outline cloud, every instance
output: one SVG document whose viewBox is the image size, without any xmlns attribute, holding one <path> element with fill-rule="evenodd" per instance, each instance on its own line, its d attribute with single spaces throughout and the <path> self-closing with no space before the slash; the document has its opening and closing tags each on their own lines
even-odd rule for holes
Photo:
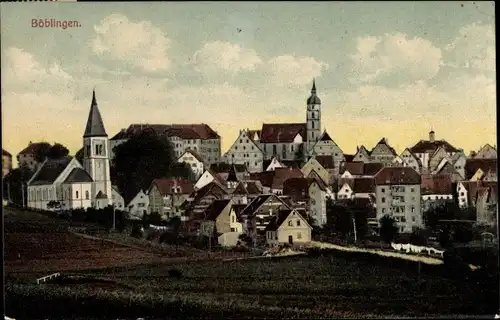
<svg viewBox="0 0 500 320">
<path fill-rule="evenodd" d="M 496 67 L 495 62 L 496 55 L 495 51 L 495 39 L 494 28 L 493 26 L 479 23 L 474 23 L 465 26 L 460 29 L 455 39 L 445 47 L 445 51 L 447 60 L 447 65 L 456 68 L 475 69 L 479 71 L 495 72 Z"/>
<path fill-rule="evenodd" d="M 295 57 L 291 55 L 283 55 L 272 58 L 268 62 L 268 71 L 274 82 L 279 86 L 302 86 L 311 83 L 312 79 L 321 75 L 323 71 L 328 70 L 329 65 L 323 62 L 318 61 L 312 57 Z"/>
<path fill-rule="evenodd" d="M 229 42 L 217 41 L 207 43 L 193 55 L 193 61 L 196 70 L 200 72 L 212 72 L 220 70 L 220 69 L 233 72 L 244 71 L 254 71 L 257 65 L 261 64 L 263 62 L 254 49 L 247 49 L 237 44 L 233 44 Z"/>
<path fill-rule="evenodd" d="M 440 69 L 442 55 L 441 50 L 435 46 L 428 40 L 416 37 L 409 39 L 404 33 L 394 33 L 381 36 L 371 36 L 361 37 L 357 39 L 357 51 L 350 57 L 354 65 L 354 69 L 353 74 L 350 78 L 351 82 L 358 83 L 373 83 L 395 74 L 405 74 L 397 79 L 409 82 L 432 79 Z"/>
<path fill-rule="evenodd" d="M 94 27 L 96 33 L 95 37 L 91 42 L 91 47 L 94 53 L 101 56 L 107 54 L 109 58 L 119 60 L 141 68 L 146 71 L 160 71 L 169 69 L 171 62 L 167 54 L 171 41 L 163 32 L 160 28 L 153 26 L 151 22 L 145 20 L 138 22 L 132 22 L 127 17 L 120 14 L 112 14 L 102 20 L 100 24 Z"/>
</svg>

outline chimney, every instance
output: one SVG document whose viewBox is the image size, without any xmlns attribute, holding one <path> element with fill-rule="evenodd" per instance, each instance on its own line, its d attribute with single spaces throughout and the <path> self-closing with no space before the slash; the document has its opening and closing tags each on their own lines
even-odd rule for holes
<svg viewBox="0 0 500 320">
<path fill-rule="evenodd" d="M 429 140 L 431 143 L 435 142 L 435 133 L 432 129 L 429 133 Z"/>
</svg>

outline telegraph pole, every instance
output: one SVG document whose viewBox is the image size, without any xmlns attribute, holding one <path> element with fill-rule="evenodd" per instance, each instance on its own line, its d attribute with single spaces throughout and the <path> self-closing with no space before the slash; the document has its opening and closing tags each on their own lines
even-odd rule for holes
<svg viewBox="0 0 500 320">
<path fill-rule="evenodd" d="M 354 215 L 353 215 L 352 219 L 353 223 L 354 239 L 355 243 L 357 243 L 357 236 L 356 227 L 356 223 Z"/>
</svg>

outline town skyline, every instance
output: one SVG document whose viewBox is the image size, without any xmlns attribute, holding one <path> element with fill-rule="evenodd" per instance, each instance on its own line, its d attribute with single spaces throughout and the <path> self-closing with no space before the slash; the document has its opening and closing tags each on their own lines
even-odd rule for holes
<svg viewBox="0 0 500 320">
<path fill-rule="evenodd" d="M 288 3 L 286 12 L 280 9 L 284 4 L 244 3 L 237 4 L 193 3 L 123 4 L 119 11 L 111 4 L 100 3 L 98 11 L 91 5 L 33 4 L 28 11 L 22 11 L 19 5 L 2 3 L 3 148 L 15 155 L 31 141 L 59 142 L 65 144 L 73 155 L 80 148 L 93 88 L 110 138 L 133 123 L 167 124 L 174 123 L 207 123 L 221 135 L 223 153 L 231 146 L 241 129 L 259 130 L 263 123 L 303 123 L 306 115 L 306 102 L 314 78 L 322 104 L 322 126 L 345 153 L 354 153 L 359 144 L 371 149 L 383 136 L 399 152 L 428 137 L 428 132 L 433 128 L 437 139 L 444 139 L 467 153 L 486 144 L 496 145 L 496 102 L 494 17 L 487 14 L 492 11 L 491 3 L 454 2 L 444 3 L 397 2 L 391 4 L 391 10 L 384 10 L 384 4 L 334 2 L 330 3 Z M 35 18 L 48 18 L 80 22 L 81 27 L 64 29 L 32 28 L 31 21 Z"/>
</svg>

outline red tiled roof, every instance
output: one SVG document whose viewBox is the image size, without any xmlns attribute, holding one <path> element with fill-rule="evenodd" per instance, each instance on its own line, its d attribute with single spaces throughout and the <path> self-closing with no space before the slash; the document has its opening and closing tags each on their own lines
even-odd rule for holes
<svg viewBox="0 0 500 320">
<path fill-rule="evenodd" d="M 411 152 L 416 153 L 433 153 L 440 146 L 444 148 L 446 152 L 458 152 L 458 149 L 457 149 L 446 141 L 444 140 L 437 140 L 433 142 L 432 142 L 428 140 L 421 140 L 413 146 L 414 147 L 409 148 Z"/>
<path fill-rule="evenodd" d="M 364 163 L 363 168 L 363 175 L 369 176 L 373 176 L 381 170 L 384 166 L 382 163 Z"/>
<path fill-rule="evenodd" d="M 447 195 L 453 193 L 453 180 L 450 174 L 439 174 L 435 175 L 429 174 L 421 174 L 422 183 L 421 181 L 422 189 L 422 194 L 430 194 Z"/>
<path fill-rule="evenodd" d="M 131 124 L 127 129 L 123 129 L 110 140 L 125 139 L 138 134 L 144 130 L 149 129 L 153 130 L 156 134 L 170 136 L 177 136 L 183 139 L 200 139 L 204 140 L 211 139 L 220 139 L 220 136 L 206 124 L 171 124 L 167 125 L 163 124 Z"/>
<path fill-rule="evenodd" d="M 480 169 L 484 172 L 486 173 L 489 171 L 493 172 L 497 172 L 497 159 L 468 159 L 466 160 L 465 169 L 465 179 L 468 180 L 476 173 L 478 169 Z"/>
<path fill-rule="evenodd" d="M 306 123 L 277 123 L 275 124 L 263 124 L 261 132 L 261 143 L 288 143 L 293 142 L 294 139 L 299 133 L 305 140 L 306 136 Z"/>
<path fill-rule="evenodd" d="M 2 149 L 2 156 L 12 157 L 12 155 L 8 152 L 6 150 Z"/>
<path fill-rule="evenodd" d="M 408 167 L 385 167 L 378 172 L 375 176 L 375 184 L 378 185 L 421 185 L 421 178 L 420 174 L 413 169 Z"/>
<path fill-rule="evenodd" d="M 323 168 L 328 169 L 334 169 L 334 160 L 332 156 L 324 155 L 317 155 L 319 156 L 315 156 L 315 159 L 320 163 Z"/>
<path fill-rule="evenodd" d="M 344 162 L 341 166 L 340 170 L 340 174 L 342 174 L 346 171 L 349 171 L 350 174 L 355 175 L 363 175 L 364 167 L 364 163 L 362 162 Z"/>
<path fill-rule="evenodd" d="M 182 179 L 172 179 L 163 178 L 159 179 L 154 179 L 151 184 L 149 191 L 155 185 L 156 185 L 162 196 L 169 195 L 176 193 L 179 194 L 189 194 L 193 193 L 194 189 L 194 184 L 188 180 Z M 180 193 L 174 192 L 172 189 L 175 188 L 180 188 Z"/>
<path fill-rule="evenodd" d="M 344 154 L 345 163 L 346 162 L 353 162 L 355 155 L 351 154 Z"/>
<path fill-rule="evenodd" d="M 300 201 L 304 201 L 309 198 L 309 194 L 308 189 L 312 179 L 304 178 L 290 178 L 285 181 L 283 185 L 283 195 L 290 196 L 294 202 Z"/>
<path fill-rule="evenodd" d="M 34 154 L 43 146 L 49 144 L 46 142 L 38 142 L 36 143 L 31 143 L 19 153 L 19 155 L 23 155 Z"/>
<path fill-rule="evenodd" d="M 228 173 L 232 170 L 233 166 L 237 173 L 247 172 L 247 168 L 245 164 L 231 164 L 223 162 L 218 162 L 216 163 L 212 163 L 210 166 L 210 170 L 211 170 L 217 173 Z"/>
<path fill-rule="evenodd" d="M 375 191 L 375 186 L 374 179 L 372 178 L 355 178 L 353 182 L 354 185 L 353 188 L 354 193 L 374 193 Z"/>
</svg>

